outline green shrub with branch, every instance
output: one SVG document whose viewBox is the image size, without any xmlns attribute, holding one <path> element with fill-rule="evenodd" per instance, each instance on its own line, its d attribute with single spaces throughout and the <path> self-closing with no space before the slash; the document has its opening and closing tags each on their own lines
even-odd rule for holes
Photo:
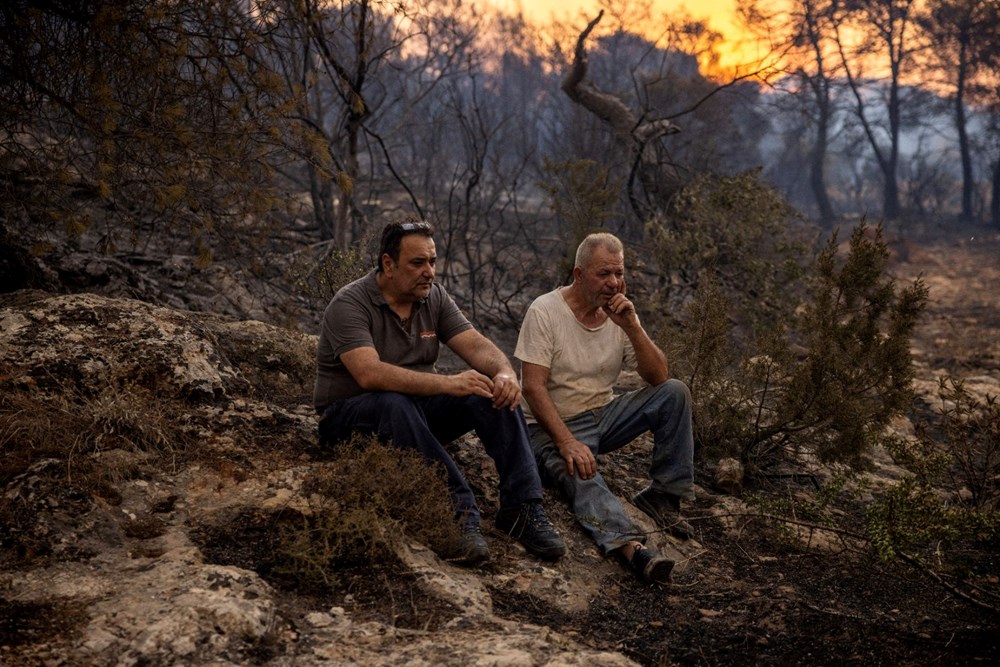
<svg viewBox="0 0 1000 667">
<path fill-rule="evenodd" d="M 372 244 L 379 242 L 374 237 L 374 230 L 368 230 L 358 241 L 345 248 L 336 247 L 329 242 L 320 243 L 316 249 L 321 251 L 317 257 L 313 252 L 301 254 L 293 258 L 287 273 L 295 286 L 299 295 L 306 298 L 311 306 L 324 308 L 340 288 L 363 276 L 374 267 L 374 251 L 369 250 Z"/>
<path fill-rule="evenodd" d="M 981 510 L 1000 507 L 1000 402 L 996 395 L 988 394 L 979 400 L 966 389 L 965 382 L 954 378 L 941 378 L 939 385 L 940 415 L 939 436 L 944 449 L 950 456 L 951 464 L 947 469 L 948 485 L 959 498 L 967 492 L 969 505 Z M 928 427 L 921 427 L 925 440 L 929 440 Z"/>
<path fill-rule="evenodd" d="M 842 549 L 861 554 L 873 554 L 886 563 L 903 562 L 960 599 L 990 613 L 1000 614 L 999 597 L 989 558 L 1000 542 L 1000 512 L 995 508 L 981 508 L 958 502 L 944 490 L 952 461 L 949 452 L 936 443 L 918 439 L 891 438 L 884 443 L 894 460 L 908 471 L 899 482 L 877 491 L 871 476 L 844 469 L 834 475 L 814 494 L 790 494 L 786 497 L 764 494 L 751 494 L 747 500 L 756 510 L 743 515 L 752 520 L 762 520 L 787 542 L 802 545 L 805 539 L 821 533 L 834 537 Z M 858 500 L 869 492 L 873 498 L 866 506 L 861 521 L 855 520 L 857 514 L 841 510 L 848 499 Z"/>
<path fill-rule="evenodd" d="M 941 547 L 955 543 L 961 535 L 975 531 L 978 522 L 976 513 L 943 498 L 939 484 L 943 480 L 950 461 L 947 453 L 921 443 L 909 443 L 901 439 L 887 441 L 887 447 L 894 460 L 906 467 L 909 474 L 869 505 L 866 514 L 865 532 L 877 554 L 884 560 L 890 560 L 903 553 L 912 553 L 931 545 Z"/>
<path fill-rule="evenodd" d="M 979 541 L 996 542 L 1000 535 L 1000 490 L 997 486 L 1000 472 L 1000 409 L 995 396 L 987 395 L 984 400 L 977 399 L 966 390 L 963 381 L 944 377 L 939 384 L 940 412 L 934 423 L 925 420 L 918 425 L 916 437 L 911 439 L 894 438 L 887 441 L 888 450 L 894 461 L 908 471 L 907 476 L 868 507 L 866 529 L 879 555 L 886 560 L 902 553 L 913 555 L 932 550 L 940 561 L 942 552 L 959 544 Z"/>
<path fill-rule="evenodd" d="M 731 176 L 698 175 L 677 194 L 664 211 L 647 222 L 645 230 L 663 280 L 660 290 L 661 311 L 669 315 L 701 288 L 712 290 L 715 284 L 733 301 L 737 311 L 731 313 L 741 328 L 784 318 L 793 309 L 797 293 L 795 286 L 803 274 L 803 258 L 815 233 L 800 223 L 800 216 L 776 190 L 762 181 L 759 169 Z"/>
<path fill-rule="evenodd" d="M 918 280 L 901 290 L 884 274 L 889 253 L 880 229 L 861 225 L 853 230 L 846 256 L 842 258 L 835 235 L 820 253 L 808 279 L 809 297 L 786 322 L 773 321 L 767 329 L 757 328 L 737 354 L 729 346 L 734 336 L 726 331 L 729 303 L 712 281 L 704 283 L 685 312 L 683 329 L 663 336 L 671 351 L 675 373 L 691 386 L 696 408 L 697 439 L 705 457 L 737 456 L 751 471 L 772 467 L 799 454 L 813 455 L 822 461 L 862 468 L 873 445 L 878 442 L 890 420 L 911 405 L 913 370 L 909 347 L 910 337 L 927 300 L 927 288 Z"/>
</svg>

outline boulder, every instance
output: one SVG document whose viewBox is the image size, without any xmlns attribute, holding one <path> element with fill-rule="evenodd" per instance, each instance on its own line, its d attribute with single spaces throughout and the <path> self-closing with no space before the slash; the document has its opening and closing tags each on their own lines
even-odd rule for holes
<svg viewBox="0 0 1000 667">
<path fill-rule="evenodd" d="M 239 517 L 307 513 L 316 421 L 310 402 L 316 337 L 255 321 L 240 321 L 92 294 L 50 295 L 38 291 L 0 295 L 0 378 L 9 472 L 1 491 L 0 606 L 52 615 L 46 631 L 8 638 L 1 654 L 29 663 L 113 665 L 228 664 L 459 665 L 632 665 L 621 653 L 591 649 L 542 625 L 505 619 L 496 613 L 494 595 L 526 596 L 565 614 L 585 612 L 607 577 L 634 576 L 598 553 L 557 497 L 546 491 L 550 513 L 570 545 L 570 554 L 557 564 L 540 563 L 504 534 L 487 531 L 494 557 L 487 568 L 463 569 L 442 561 L 427 546 L 407 541 L 396 555 L 414 583 L 447 617 L 432 630 L 398 627 L 369 614 L 363 606 L 334 607 L 270 584 L 249 550 L 268 551 L 277 534 L 240 535 Z M 471 435 L 452 445 L 480 496 L 487 519 L 495 512 L 497 472 L 476 438 Z M 203 531 L 227 534 L 231 551 L 223 557 L 204 551 Z M 670 546 L 661 535 L 653 538 L 666 551 Z"/>
</svg>

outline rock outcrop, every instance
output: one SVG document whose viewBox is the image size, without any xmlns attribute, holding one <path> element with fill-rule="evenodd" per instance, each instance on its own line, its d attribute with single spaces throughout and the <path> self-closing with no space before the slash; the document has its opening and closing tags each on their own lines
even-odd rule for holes
<svg viewBox="0 0 1000 667">
<path fill-rule="evenodd" d="M 490 566 L 473 570 L 455 568 L 418 543 L 401 544 L 398 555 L 423 595 L 438 601 L 434 627 L 402 627 L 374 612 L 348 592 L 337 599 L 279 586 L 250 558 L 221 558 L 206 551 L 204 534 L 224 532 L 239 545 L 241 517 L 306 508 L 304 481 L 316 463 L 310 453 L 316 424 L 309 402 L 315 337 L 251 321 L 241 322 L 90 294 L 53 296 L 33 291 L 0 296 L 0 381 L 3 385 L 0 440 L 5 458 L 0 520 L 5 532 L 0 541 L 0 611 L 20 619 L 0 640 L 0 662 L 111 665 L 235 664 L 302 665 L 633 665 L 623 654 L 596 650 L 540 624 L 512 620 L 496 613 L 493 596 L 530 596 L 568 614 L 585 611 L 609 578 L 631 575 L 602 558 L 553 496 L 547 500 L 572 553 L 554 566 L 533 559 L 499 534 L 490 534 L 495 554 Z M 456 455 L 483 496 L 484 508 L 496 505 L 494 471 L 475 439 L 455 443 Z M 653 532 L 654 543 L 683 560 L 671 539 Z M 682 547 L 689 555 L 700 547 L 693 542 Z"/>
</svg>

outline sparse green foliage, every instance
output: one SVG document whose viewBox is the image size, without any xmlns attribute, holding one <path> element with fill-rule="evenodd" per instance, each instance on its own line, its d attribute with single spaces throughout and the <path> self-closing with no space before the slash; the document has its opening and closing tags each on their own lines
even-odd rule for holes
<svg viewBox="0 0 1000 667">
<path fill-rule="evenodd" d="M 345 285 L 363 276 L 375 266 L 367 249 L 367 239 L 363 239 L 344 250 L 330 245 L 324 254 L 316 261 L 309 259 L 309 266 L 294 265 L 291 270 L 295 284 L 301 294 L 314 301 L 317 307 L 323 308 L 338 290 Z"/>
<path fill-rule="evenodd" d="M 308 586 L 330 586 L 337 582 L 337 570 L 345 566 L 395 559 L 394 547 L 405 538 L 415 539 L 439 551 L 447 549 L 459 537 L 443 471 L 431 468 L 417 453 L 396 449 L 373 438 L 357 437 L 350 442 L 339 444 L 334 460 L 317 467 L 314 476 L 304 489 L 309 499 L 309 513 L 303 516 L 301 525 L 285 528 L 280 549 L 283 571 L 294 576 Z"/>
<path fill-rule="evenodd" d="M 78 240 L 87 231 L 100 238 L 99 248 L 106 253 L 143 248 L 155 235 L 173 234 L 174 248 L 195 256 L 202 266 L 244 244 L 250 247 L 269 233 L 270 213 L 281 209 L 286 199 L 273 187 L 271 159 L 281 134 L 277 129 L 283 113 L 276 83 L 264 60 L 253 56 L 257 28 L 255 16 L 238 3 L 113 1 L 64 7 L 16 4 L 0 14 L 0 63 L 5 74 L 0 85 L 0 173 L 5 184 L 0 191 L 0 213 L 41 238 Z"/>
<path fill-rule="evenodd" d="M 662 342 L 664 349 L 671 351 L 670 358 L 675 360 L 675 367 L 681 367 L 689 388 L 699 387 L 704 378 L 715 378 L 737 360 L 735 352 L 730 345 L 731 326 L 728 316 L 730 301 L 712 278 L 705 281 L 686 307 L 683 316 L 685 321 L 698 326 L 686 329 L 686 335 L 682 337 L 665 336 Z"/>
<path fill-rule="evenodd" d="M 781 536 L 793 543 L 802 535 L 797 535 L 789 519 L 800 527 L 807 526 L 818 530 L 827 528 L 835 532 L 841 530 L 844 518 L 842 509 L 847 499 L 857 500 L 868 488 L 867 478 L 848 468 L 835 466 L 832 474 L 821 483 L 816 476 L 805 474 L 799 476 L 793 475 L 787 478 L 787 485 L 783 487 L 774 487 L 764 491 L 747 493 L 744 499 L 747 504 L 757 510 Z M 813 481 L 815 486 L 804 487 L 801 482 L 806 479 Z M 861 535 L 848 537 L 856 540 Z"/>
<path fill-rule="evenodd" d="M 538 185 L 550 195 L 554 213 L 565 233 L 567 255 L 561 259 L 558 270 L 560 276 L 570 275 L 573 268 L 576 248 L 587 234 L 600 230 L 615 214 L 615 206 L 619 196 L 620 184 L 614 182 L 607 169 L 591 160 L 552 161 L 546 157 L 544 168 L 551 180 Z"/>
<path fill-rule="evenodd" d="M 931 551 L 937 567 L 961 565 L 957 552 L 964 546 L 975 543 L 994 544 L 1000 537 L 1000 507 L 998 503 L 997 475 L 1000 470 L 1000 407 L 991 395 L 982 403 L 967 392 L 962 381 L 942 378 L 939 388 L 941 403 L 939 419 L 921 423 L 914 439 L 892 438 L 887 441 L 887 449 L 895 462 L 907 470 L 907 476 L 876 499 L 867 509 L 866 531 L 879 556 L 887 560 L 903 554 L 922 561 Z"/>
<path fill-rule="evenodd" d="M 751 326 L 779 319 L 789 312 L 796 296 L 793 286 L 802 274 L 806 244 L 793 236 L 794 222 L 800 217 L 775 190 L 762 182 L 758 170 L 733 176 L 719 177 L 704 175 L 695 178 L 679 192 L 666 213 L 650 220 L 645 227 L 661 273 L 666 279 L 660 298 L 667 311 L 674 303 L 683 303 L 710 277 L 734 303 L 740 316 Z"/>
<path fill-rule="evenodd" d="M 942 378 L 940 382 L 939 390 L 941 418 L 940 428 L 944 449 L 950 454 L 952 463 L 948 470 L 952 488 L 959 493 L 967 489 L 971 505 L 977 509 L 1000 508 L 1000 402 L 996 395 L 986 395 L 983 400 L 977 399 L 966 390 L 964 382 L 953 378 L 947 379 Z"/>
<path fill-rule="evenodd" d="M 938 555 L 938 562 L 943 561 L 941 554 L 960 542 L 970 540 L 995 540 L 1000 534 L 1000 514 L 995 510 L 984 510 L 956 502 L 940 489 L 952 462 L 949 453 L 928 442 L 908 442 L 898 438 L 887 441 L 887 446 L 893 458 L 911 473 L 875 500 L 868 508 L 865 527 L 868 538 L 881 558 L 889 560 L 901 553 L 912 555 L 928 550 L 934 550 Z"/>
<path fill-rule="evenodd" d="M 679 329 L 661 328 L 659 334 L 661 347 L 668 353 L 673 374 L 683 379 L 691 390 L 696 406 L 694 426 L 700 456 L 717 459 L 726 456 L 739 457 L 739 435 L 753 419 L 753 398 L 756 383 L 745 373 L 734 371 L 742 362 L 732 344 L 732 326 L 729 318 L 730 302 L 713 279 L 704 281 L 684 310 L 682 317 L 683 327 Z"/>
<path fill-rule="evenodd" d="M 817 454 L 824 460 L 859 463 L 893 417 L 909 407 L 912 394 L 913 369 L 910 352 L 910 336 L 927 304 L 928 290 L 921 280 L 897 291 L 894 281 L 885 276 L 888 251 L 880 227 L 873 229 L 861 225 L 853 230 L 846 258 L 840 261 L 835 235 L 818 258 L 812 288 L 812 302 L 805 307 L 800 320 L 802 343 L 806 348 L 805 356 L 796 367 L 786 394 L 782 398 L 782 411 L 792 417 L 791 423 L 822 425 L 828 436 L 815 441 Z"/>
<path fill-rule="evenodd" d="M 786 328 L 779 322 L 750 339 L 734 359 L 720 343 L 726 303 L 708 282 L 684 314 L 686 326 L 678 335 L 678 376 L 690 382 L 695 401 L 698 439 L 706 455 L 738 455 L 751 471 L 772 466 L 794 453 L 807 453 L 825 461 L 863 467 L 871 447 L 878 441 L 890 419 L 909 406 L 913 373 L 908 339 L 927 301 L 927 290 L 919 280 L 900 291 L 884 274 L 888 252 L 880 230 L 861 225 L 853 231 L 847 256 L 841 259 L 836 238 L 831 239 L 818 258 L 810 278 L 811 296 Z"/>
<path fill-rule="evenodd" d="M 815 486 L 804 487 L 794 476 L 789 477 L 785 486 L 771 488 L 764 492 L 749 492 L 744 498 L 748 505 L 753 506 L 764 514 L 778 516 L 793 516 L 799 519 L 824 524 L 835 525 L 829 515 L 830 508 L 835 506 L 838 495 L 842 493 L 847 482 L 857 475 L 848 470 L 840 470 L 826 481 Z M 802 478 L 812 478 L 803 473 Z"/>
</svg>

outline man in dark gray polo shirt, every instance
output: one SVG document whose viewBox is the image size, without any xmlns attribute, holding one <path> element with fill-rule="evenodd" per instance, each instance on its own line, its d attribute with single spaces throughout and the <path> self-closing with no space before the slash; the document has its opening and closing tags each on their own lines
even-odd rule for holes
<svg viewBox="0 0 1000 667">
<path fill-rule="evenodd" d="M 429 461 L 444 465 L 462 539 L 453 560 L 473 564 L 489 559 L 488 546 L 480 531 L 480 513 L 471 489 L 443 444 L 474 429 L 498 468 L 500 505 L 495 521 L 496 527 L 519 540 L 530 553 L 552 561 L 565 554 L 565 545 L 551 525 L 541 505 L 541 484 L 520 405 L 522 389 L 507 357 L 470 324 L 444 289 L 434 282 L 436 255 L 431 224 L 410 219 L 387 225 L 383 230 L 377 269 L 338 291 L 326 309 L 320 331 L 314 404 L 321 417 L 319 428 L 320 445 L 329 446 L 349 438 L 352 433 L 374 434 L 400 448 L 416 450 Z M 471 369 L 452 375 L 438 374 L 435 369 L 440 343 L 447 344 Z"/>
</svg>

